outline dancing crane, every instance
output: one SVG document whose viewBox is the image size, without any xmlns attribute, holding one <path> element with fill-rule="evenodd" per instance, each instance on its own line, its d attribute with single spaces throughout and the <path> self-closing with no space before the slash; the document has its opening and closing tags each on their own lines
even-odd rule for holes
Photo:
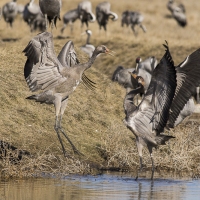
<svg viewBox="0 0 200 200">
<path fill-rule="evenodd" d="M 176 67 L 175 68 L 174 63 L 170 53 L 168 45 L 164 45 L 166 49 L 166 52 L 153 72 L 150 84 L 147 91 L 144 96 L 141 102 L 138 106 L 134 105 L 133 101 L 129 101 L 139 92 L 137 90 L 144 88 L 144 81 L 141 81 L 141 77 L 137 78 L 136 74 L 132 75 L 139 80 L 139 87 L 134 90 L 129 92 L 126 96 L 124 101 L 124 105 L 126 117 L 125 117 L 124 121 L 127 127 L 133 132 L 136 137 L 136 142 L 139 155 L 140 159 L 140 171 L 143 167 L 142 160 L 142 153 L 143 147 L 147 147 L 149 151 L 152 163 L 152 170 L 151 179 L 153 179 L 154 171 L 154 162 L 152 152 L 153 147 L 157 147 L 160 145 L 164 145 L 166 141 L 175 137 L 163 134 L 164 128 L 169 128 L 174 127 L 174 124 L 179 114 L 183 109 L 185 105 L 195 91 L 200 82 L 200 49 L 197 50 L 188 56 L 187 56 L 185 60 Z M 136 178 L 138 178 L 138 174 Z"/>
<path fill-rule="evenodd" d="M 55 124 L 54 128 L 57 134 L 59 140 L 61 144 L 64 156 L 69 157 L 64 147 L 62 140 L 60 136 L 60 131 L 71 145 L 73 149 L 74 153 L 80 154 L 80 153 L 73 144 L 63 129 L 61 125 L 62 118 L 67 105 L 68 98 L 74 91 L 81 81 L 91 87 L 91 83 L 92 84 L 84 74 L 84 71 L 90 68 L 98 55 L 101 53 L 111 54 L 111 52 L 105 45 L 101 45 L 96 48 L 88 62 L 81 64 L 76 57 L 76 53 L 74 49 L 73 41 L 68 41 L 64 46 L 57 58 L 54 51 L 53 41 L 53 37 L 51 33 L 47 32 L 43 32 L 32 38 L 32 39 L 24 50 L 25 56 L 27 56 L 27 60 L 25 64 L 24 71 L 24 75 L 29 88 L 32 92 L 36 91 L 41 90 L 41 93 L 37 94 L 27 97 L 27 99 L 35 100 L 37 102 L 49 104 L 53 104 L 55 107 Z"/>
</svg>

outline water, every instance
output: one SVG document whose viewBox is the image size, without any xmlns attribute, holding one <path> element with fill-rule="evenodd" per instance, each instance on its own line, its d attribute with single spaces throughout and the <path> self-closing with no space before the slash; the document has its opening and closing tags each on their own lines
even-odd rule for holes
<svg viewBox="0 0 200 200">
<path fill-rule="evenodd" d="M 195 200 L 200 199 L 200 180 L 185 180 L 163 179 L 156 178 L 154 181 L 144 178 L 139 178 L 137 182 L 130 174 L 110 175 L 112 174 L 104 174 L 97 176 L 70 176 L 59 179 L 53 178 L 39 178 L 22 180 L 18 180 L 0 181 L 0 200 L 120 200 L 143 199 L 162 200 L 166 199 L 175 200 L 181 199 L 182 200 Z"/>
</svg>

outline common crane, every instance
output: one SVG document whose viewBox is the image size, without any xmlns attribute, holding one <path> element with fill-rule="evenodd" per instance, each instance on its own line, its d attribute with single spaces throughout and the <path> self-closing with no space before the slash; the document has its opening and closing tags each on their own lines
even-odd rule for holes
<svg viewBox="0 0 200 200">
<path fill-rule="evenodd" d="M 118 15 L 114 12 L 110 11 L 111 5 L 110 3 L 105 1 L 106 2 L 103 2 L 99 3 L 96 7 L 96 18 L 99 25 L 99 28 L 100 30 L 102 26 L 106 32 L 107 30 L 107 24 L 110 17 L 113 21 L 116 21 L 118 19 Z"/>
<path fill-rule="evenodd" d="M 136 138 L 136 142 L 140 159 L 140 170 L 143 166 L 142 161 L 142 151 L 143 147 L 147 147 L 149 151 L 151 157 L 152 165 L 152 172 L 151 179 L 153 179 L 154 171 L 154 162 L 152 152 L 153 147 L 157 147 L 160 145 L 164 145 L 169 139 L 173 138 L 173 136 L 162 134 L 165 127 L 169 128 L 174 127 L 174 124 L 179 114 L 194 92 L 200 81 L 200 48 L 191 54 L 181 63 L 175 68 L 168 46 L 164 45 L 166 49 L 166 52 L 153 72 L 151 81 L 147 91 L 144 96 L 140 104 L 137 107 L 130 99 L 134 97 L 143 86 L 144 81 L 140 81 L 144 78 L 140 77 L 139 78 L 134 74 L 133 76 L 137 78 L 139 84 L 138 88 L 128 93 L 125 98 L 124 103 L 125 112 L 126 116 L 124 121 L 127 127 L 135 134 Z M 136 178 L 138 178 L 138 174 Z"/>
<path fill-rule="evenodd" d="M 80 154 L 67 135 L 63 129 L 61 125 L 62 118 L 67 105 L 68 98 L 73 92 L 82 80 L 87 85 L 91 87 L 92 83 L 88 81 L 87 77 L 84 75 L 84 71 L 90 68 L 98 55 L 101 53 L 111 54 L 110 50 L 105 46 L 101 45 L 96 48 L 88 62 L 81 64 L 78 60 L 74 48 L 73 41 L 68 41 L 63 47 L 57 58 L 54 51 L 53 40 L 53 35 L 48 32 L 43 32 L 32 38 L 32 39 L 24 50 L 25 56 L 27 56 L 27 60 L 25 64 L 24 71 L 24 75 L 29 88 L 32 92 L 40 90 L 42 91 L 38 94 L 27 97 L 27 99 L 35 100 L 37 102 L 49 104 L 53 104 L 55 107 L 55 124 L 54 128 L 57 134 L 59 140 L 61 144 L 64 156 L 70 156 L 66 151 L 63 144 L 62 140 L 60 136 L 60 132 L 64 135 L 71 145 L 75 153 Z"/>
<path fill-rule="evenodd" d="M 112 76 L 112 80 L 117 82 L 121 85 L 122 85 L 126 88 L 134 88 L 137 86 L 137 82 L 133 80 L 134 79 L 130 76 L 129 72 L 132 72 L 137 73 L 138 76 L 142 76 L 145 80 L 145 82 L 148 82 L 146 81 L 150 82 L 151 76 L 151 74 L 154 68 L 156 67 L 157 63 L 157 59 L 153 56 L 146 58 L 143 62 L 141 58 L 142 57 L 137 57 L 136 60 L 136 67 L 134 68 L 125 68 L 122 66 L 118 66 L 114 72 Z M 147 83 L 145 85 L 144 87 L 146 88 Z"/>
<path fill-rule="evenodd" d="M 3 17 L 6 23 L 10 25 L 11 28 L 13 25 L 13 23 L 16 17 L 18 12 L 16 0 L 12 0 L 12 1 L 7 3 L 2 7 L 2 11 Z"/>
<path fill-rule="evenodd" d="M 35 0 L 30 0 L 30 2 L 26 4 L 23 12 L 23 18 L 25 22 L 29 25 L 31 31 L 33 30 L 32 25 L 32 24 L 34 20 L 37 16 L 37 15 L 41 13 L 39 5 L 35 4 L 34 1 Z"/>
<path fill-rule="evenodd" d="M 56 23 L 58 18 L 60 21 L 60 12 L 62 4 L 62 1 L 60 0 L 39 0 L 39 4 L 41 11 L 45 17 L 46 25 L 46 29 L 47 31 L 48 23 L 51 24 L 51 29 L 53 29 L 54 25 L 56 28 Z"/>
<path fill-rule="evenodd" d="M 135 71 L 134 72 L 136 75 L 141 77 L 145 80 L 144 91 L 145 94 L 149 86 L 152 76 L 153 71 L 157 65 L 157 59 L 153 56 L 148 58 L 142 62 L 140 61 L 137 66 Z M 189 116 L 194 112 L 195 106 L 194 100 L 192 96 L 185 105 L 183 109 L 180 112 L 176 120 L 177 121 L 174 121 L 173 127 L 174 127 L 181 123 L 185 118 Z M 139 59 L 141 58 L 137 58 L 136 60 Z"/>
<path fill-rule="evenodd" d="M 63 17 L 63 22 L 64 24 L 61 30 L 61 33 L 65 32 L 64 31 L 64 30 L 68 24 L 70 24 L 71 34 L 73 31 L 73 23 L 79 18 L 79 14 L 77 9 L 72 9 L 74 10 L 71 10 L 65 13 Z"/>
<path fill-rule="evenodd" d="M 137 35 L 137 31 L 136 33 L 135 26 L 137 25 L 144 31 L 142 32 L 146 32 L 147 31 L 145 26 L 142 23 L 144 19 L 144 17 L 140 12 L 134 11 L 135 12 L 127 10 L 122 13 L 121 26 L 123 27 L 125 23 L 127 27 L 131 26 L 131 28 L 133 32 L 135 35 L 136 37 Z"/>
<path fill-rule="evenodd" d="M 171 12 L 172 16 L 177 22 L 180 26 L 184 27 L 187 25 L 187 21 L 185 7 L 183 4 L 176 5 L 178 4 L 174 3 L 174 0 L 169 0 L 167 4 L 167 7 L 170 12 Z"/>
<path fill-rule="evenodd" d="M 82 33 L 82 35 L 85 34 L 87 34 L 87 37 L 86 44 L 80 47 L 80 48 L 84 53 L 88 54 L 89 57 L 91 57 L 95 49 L 94 45 L 90 44 L 90 38 L 92 34 L 92 31 L 88 29 L 86 31 Z"/>
<path fill-rule="evenodd" d="M 87 29 L 88 27 L 88 22 L 93 22 L 97 19 L 96 18 L 92 11 L 92 5 L 90 1 L 83 1 L 79 3 L 77 8 L 79 16 L 80 21 L 81 19 L 81 25 L 82 29 L 85 22 Z"/>
</svg>

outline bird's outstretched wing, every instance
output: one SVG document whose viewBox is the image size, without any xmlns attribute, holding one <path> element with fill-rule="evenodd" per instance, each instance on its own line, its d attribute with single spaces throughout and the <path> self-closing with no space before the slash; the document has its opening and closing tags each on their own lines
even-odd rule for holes
<svg viewBox="0 0 200 200">
<path fill-rule="evenodd" d="M 67 68 L 69 68 L 76 65 L 80 63 L 80 62 L 77 57 L 76 51 L 75 51 L 73 42 L 72 41 L 68 41 L 64 46 L 60 52 L 58 56 L 58 59 L 62 65 L 63 66 Z M 91 89 L 95 88 L 95 83 L 92 81 L 83 73 L 82 78 L 84 86 Z M 94 48 L 95 50 L 95 47 Z"/>
<path fill-rule="evenodd" d="M 141 103 L 140 107 L 142 108 L 144 104 L 149 105 L 149 107 L 148 112 L 147 112 L 150 118 L 149 123 L 152 123 L 152 129 L 156 131 L 157 134 L 163 132 L 164 128 L 166 125 L 169 115 L 169 111 L 174 95 L 176 87 L 176 72 L 173 61 L 169 49 L 167 45 L 164 45 L 166 49 L 166 51 L 160 62 L 154 70 L 152 74 L 152 78 L 150 84 L 146 93 Z"/>
<path fill-rule="evenodd" d="M 51 33 L 47 32 L 42 32 L 44 33 L 39 34 L 32 39 L 24 50 L 25 56 L 27 56 L 27 60 L 25 64 L 24 71 L 24 75 L 27 83 L 31 91 L 36 91 L 40 89 L 43 90 L 48 90 L 54 88 L 57 84 L 61 83 L 66 80 L 66 77 L 62 76 L 62 73 L 63 67 L 59 61 L 58 60 L 54 52 L 53 39 L 53 37 Z"/>
<path fill-rule="evenodd" d="M 62 66 L 70 68 L 68 67 L 70 67 L 79 63 L 80 63 L 77 57 L 76 51 L 75 51 L 73 42 L 72 41 L 68 41 L 63 47 L 58 56 L 58 59 L 62 65 Z"/>
<path fill-rule="evenodd" d="M 179 114 L 186 104 L 191 96 L 195 93 L 197 85 L 198 87 L 200 83 L 200 49 L 198 49 L 191 54 L 181 63 L 176 67 L 177 75 L 177 87 L 176 89 L 174 98 L 171 106 L 169 119 L 167 125 L 168 128 L 173 128 L 176 120 Z"/>
</svg>

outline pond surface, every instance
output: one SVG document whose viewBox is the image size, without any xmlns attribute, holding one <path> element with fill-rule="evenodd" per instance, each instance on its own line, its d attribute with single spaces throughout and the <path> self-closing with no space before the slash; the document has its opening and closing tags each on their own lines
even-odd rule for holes
<svg viewBox="0 0 200 200">
<path fill-rule="evenodd" d="M 111 174 L 102 174 L 104 175 L 92 176 L 68 176 L 60 179 L 54 178 L 42 178 L 13 180 L 5 181 L 0 181 L 0 200 L 119 200 L 144 199 L 161 200 L 165 199 L 176 200 L 180 199 L 189 200 L 195 200 L 200 199 L 200 180 L 180 180 L 155 178 L 152 182 L 150 179 L 140 178 L 136 181 L 132 175 L 128 174 L 119 174 L 115 175 Z"/>
</svg>

